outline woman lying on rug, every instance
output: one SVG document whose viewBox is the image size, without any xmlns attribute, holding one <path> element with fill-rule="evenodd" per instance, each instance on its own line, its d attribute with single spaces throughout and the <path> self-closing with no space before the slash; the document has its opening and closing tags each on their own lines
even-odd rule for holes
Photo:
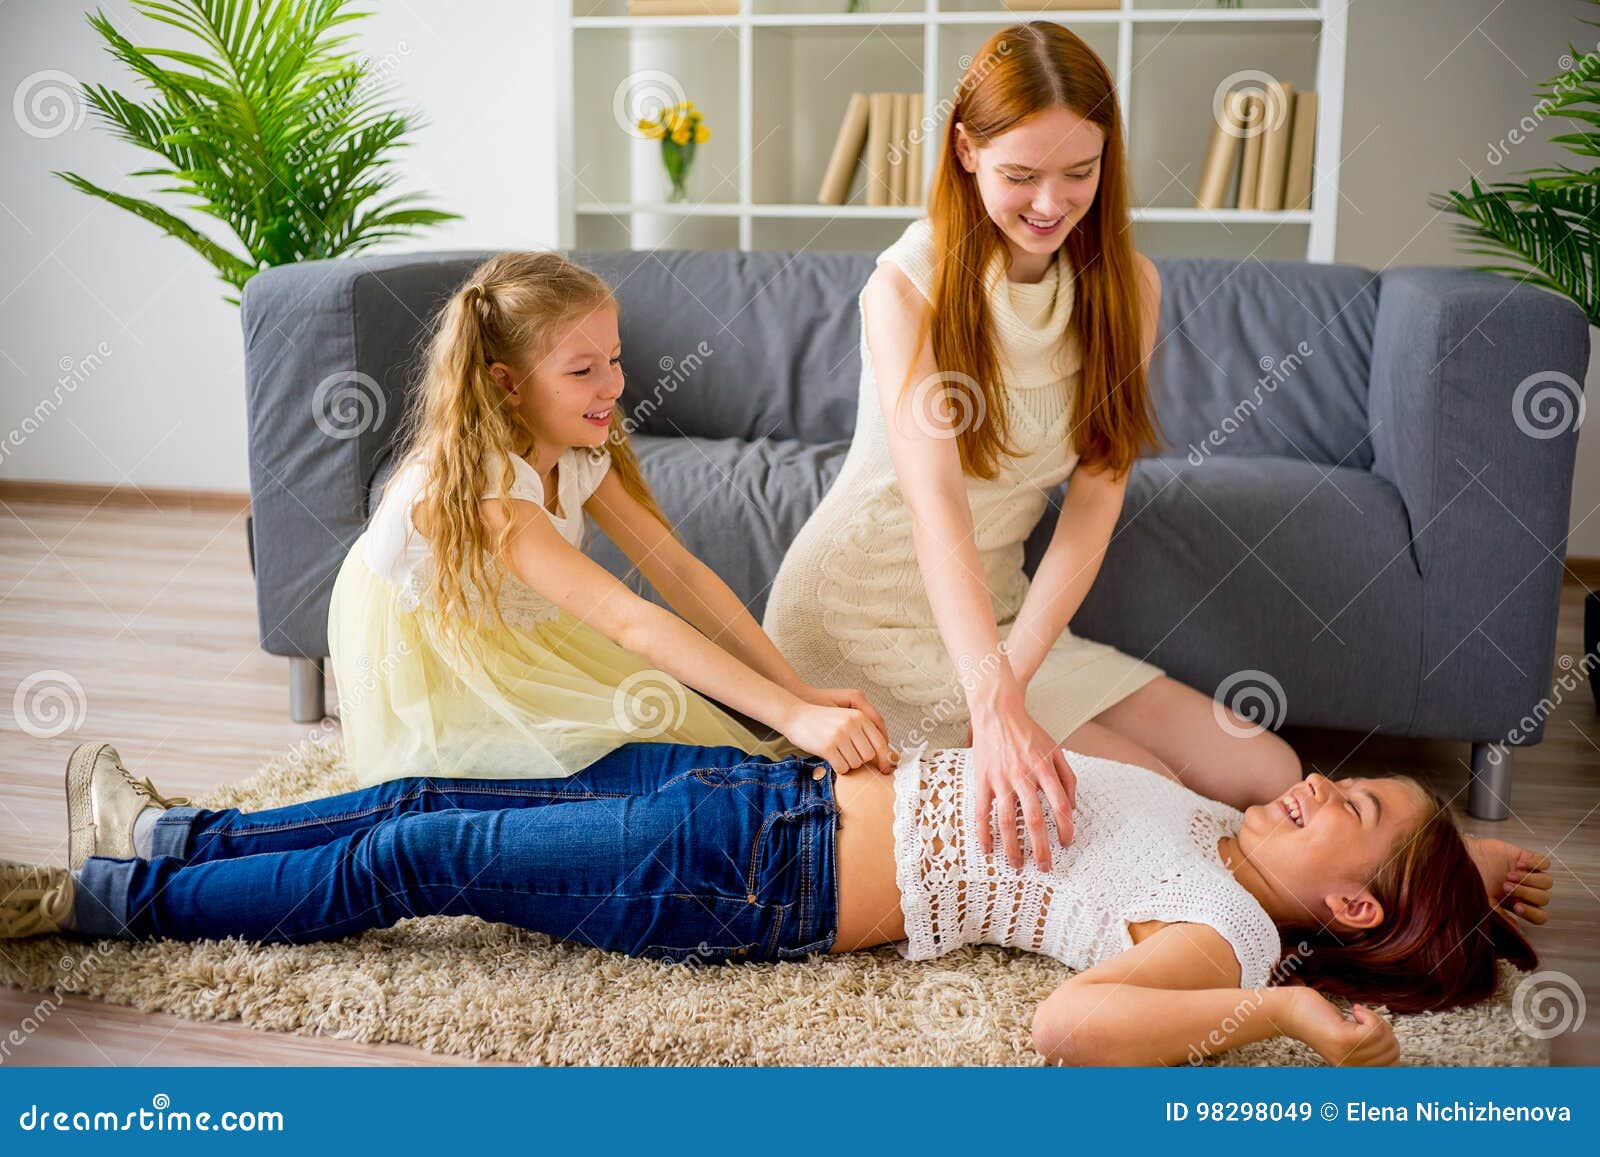
<svg viewBox="0 0 1600 1157">
<path fill-rule="evenodd" d="M 1444 803 L 1410 778 L 1307 779 L 1279 799 L 1238 812 L 1152 770 L 1077 753 L 1076 836 L 1045 871 L 1029 857 L 1020 870 L 979 844 L 970 748 L 907 753 L 891 775 L 839 774 L 817 757 L 772 758 L 731 748 L 633 742 L 570 777 L 541 780 L 407 779 L 257 813 L 148 805 L 155 788 L 132 777 L 109 744 L 82 744 L 72 758 L 93 813 L 88 830 L 71 831 L 79 871 L 0 863 L 0 938 L 66 932 L 90 936 L 304 942 L 338 939 L 419 915 L 470 915 L 645 958 L 707 962 L 789 960 L 904 941 L 903 954 L 925 960 L 966 944 L 996 944 L 1047 954 L 1080 971 L 1037 1008 L 1033 1042 L 1048 1059 L 1066 1064 L 1176 1063 L 1284 1033 L 1305 1042 L 1332 1064 L 1393 1064 L 1399 1052 L 1390 1024 L 1367 1005 L 1408 1013 L 1479 1002 L 1496 990 L 1499 957 L 1530 970 L 1538 960 L 1510 917 L 1491 903 Z M 1514 891 L 1525 904 L 1548 901 L 1547 859 L 1534 856 Z M 155 813 L 138 838 L 113 818 Z M 1348 1020 L 1321 992 L 1359 1000 Z M 147 859 L 99 854 L 132 842 Z"/>
</svg>

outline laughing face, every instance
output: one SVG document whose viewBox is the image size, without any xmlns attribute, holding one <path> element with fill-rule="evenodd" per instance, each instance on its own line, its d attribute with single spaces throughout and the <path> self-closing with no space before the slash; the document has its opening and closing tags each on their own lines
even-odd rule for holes
<svg viewBox="0 0 1600 1157">
<path fill-rule="evenodd" d="M 968 134 L 965 125 L 957 124 L 956 150 L 965 170 L 974 175 L 988 215 L 1004 236 L 1012 256 L 1014 280 L 1032 280 L 1041 273 L 1068 233 L 1088 212 L 1098 191 L 1105 134 L 1099 126 L 1064 107 L 1054 107 L 1030 117 L 980 146 Z"/>
<path fill-rule="evenodd" d="M 1398 777 L 1357 778 L 1334 781 L 1314 772 L 1276 800 L 1247 808 L 1237 839 L 1239 850 L 1259 873 L 1280 907 L 1298 910 L 1318 921 L 1356 928 L 1374 927 L 1384 915 L 1369 885 L 1430 810 L 1425 795 L 1413 781 Z"/>
<path fill-rule="evenodd" d="M 624 380 L 620 366 L 621 352 L 616 308 L 605 306 L 583 314 L 541 359 L 521 367 L 498 362 L 489 367 L 492 376 L 500 383 L 538 437 L 541 447 L 552 456 L 569 447 L 605 445 L 613 411 L 623 392 Z"/>
</svg>

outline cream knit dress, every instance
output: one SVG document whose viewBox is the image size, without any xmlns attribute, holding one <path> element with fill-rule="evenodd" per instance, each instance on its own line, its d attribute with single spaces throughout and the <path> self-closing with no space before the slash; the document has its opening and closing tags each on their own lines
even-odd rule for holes
<svg viewBox="0 0 1600 1157">
<path fill-rule="evenodd" d="M 910 520 L 891 462 L 863 320 L 860 354 L 862 367 L 855 434 L 839 475 L 786 554 L 773 584 L 763 626 L 801 676 L 815 686 L 853 686 L 862 689 L 886 719 L 891 745 L 963 746 L 968 721 L 964 686 L 984 674 L 980 670 L 958 675 L 934 619 L 914 549 Z M 966 477 L 976 544 L 1001 639 L 1007 638 L 1030 582 L 1022 569 L 1025 541 L 1046 510 L 1048 491 L 1070 475 L 1078 459 L 1069 435 L 1072 401 L 1080 380 L 1081 357 L 1073 315 L 1074 277 L 1064 251 L 1060 251 L 1040 284 L 1017 284 L 1005 277 L 1002 251 L 985 275 L 990 322 L 998 332 L 1012 442 L 1022 456 L 1004 459 L 994 480 Z M 1057 742 L 1105 709 L 1163 673 L 1160 668 L 1066 631 L 1056 642 L 1027 688 L 1026 709 Z M 930 221 L 920 217 L 876 259 L 895 263 L 930 303 L 935 265 Z"/>
</svg>

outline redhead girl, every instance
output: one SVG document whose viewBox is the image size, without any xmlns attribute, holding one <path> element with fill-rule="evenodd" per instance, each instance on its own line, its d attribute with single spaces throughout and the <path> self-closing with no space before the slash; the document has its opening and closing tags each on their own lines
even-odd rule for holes
<svg viewBox="0 0 1600 1157">
<path fill-rule="evenodd" d="M 772 590 L 763 626 L 800 672 L 858 684 L 885 715 L 891 742 L 954 746 L 971 737 L 979 809 L 1021 810 L 1041 867 L 1048 867 L 1044 807 L 1070 841 L 1074 775 L 1062 747 L 1174 772 L 1199 793 L 1241 807 L 1273 797 L 1300 781 L 1300 762 L 1286 742 L 1237 718 L 1223 726 L 1212 699 L 1138 658 L 1072 634 L 1068 625 L 1096 576 L 1121 508 L 1130 464 L 1157 436 L 1146 372 L 1156 335 L 1161 285 L 1153 264 L 1131 248 L 1128 181 L 1118 100 L 1107 67 L 1080 38 L 1057 24 L 1041 22 L 1005 27 L 979 48 L 957 90 L 925 218 L 915 221 L 881 256 L 862 293 L 862 383 L 855 436 L 840 474 L 785 558 Z M 1050 488 L 1070 478 L 1059 522 L 1031 584 L 1022 569 L 1024 542 L 1044 513 Z M 1002 823 L 1007 855 L 1017 864 L 1021 850 Z"/>
<path fill-rule="evenodd" d="M 553 252 L 510 252 L 484 262 L 437 317 L 418 402 L 409 413 L 400 462 L 368 527 L 350 549 L 334 585 L 328 632 L 348 764 L 364 786 L 399 777 L 547 778 L 571 775 L 624 743 L 641 740 L 734 746 L 774 757 L 809 751 L 842 769 L 888 760 L 882 722 L 859 692 L 805 685 L 724 583 L 673 536 L 644 482 L 616 405 L 623 391 L 616 301 L 602 279 Z M 641 598 L 582 552 L 585 513 L 593 518 L 683 618 Z M 781 732 L 784 740 L 764 741 L 699 691 Z"/>
</svg>

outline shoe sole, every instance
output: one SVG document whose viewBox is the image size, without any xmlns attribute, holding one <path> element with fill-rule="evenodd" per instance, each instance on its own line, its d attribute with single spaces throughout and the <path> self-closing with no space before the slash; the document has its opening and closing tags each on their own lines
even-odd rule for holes
<svg viewBox="0 0 1600 1157">
<path fill-rule="evenodd" d="M 100 753 L 113 745 L 101 742 L 79 744 L 72 752 L 66 765 L 65 784 L 69 815 L 69 869 L 76 871 L 94 854 L 95 828 L 92 810 L 91 781 Z"/>
</svg>

